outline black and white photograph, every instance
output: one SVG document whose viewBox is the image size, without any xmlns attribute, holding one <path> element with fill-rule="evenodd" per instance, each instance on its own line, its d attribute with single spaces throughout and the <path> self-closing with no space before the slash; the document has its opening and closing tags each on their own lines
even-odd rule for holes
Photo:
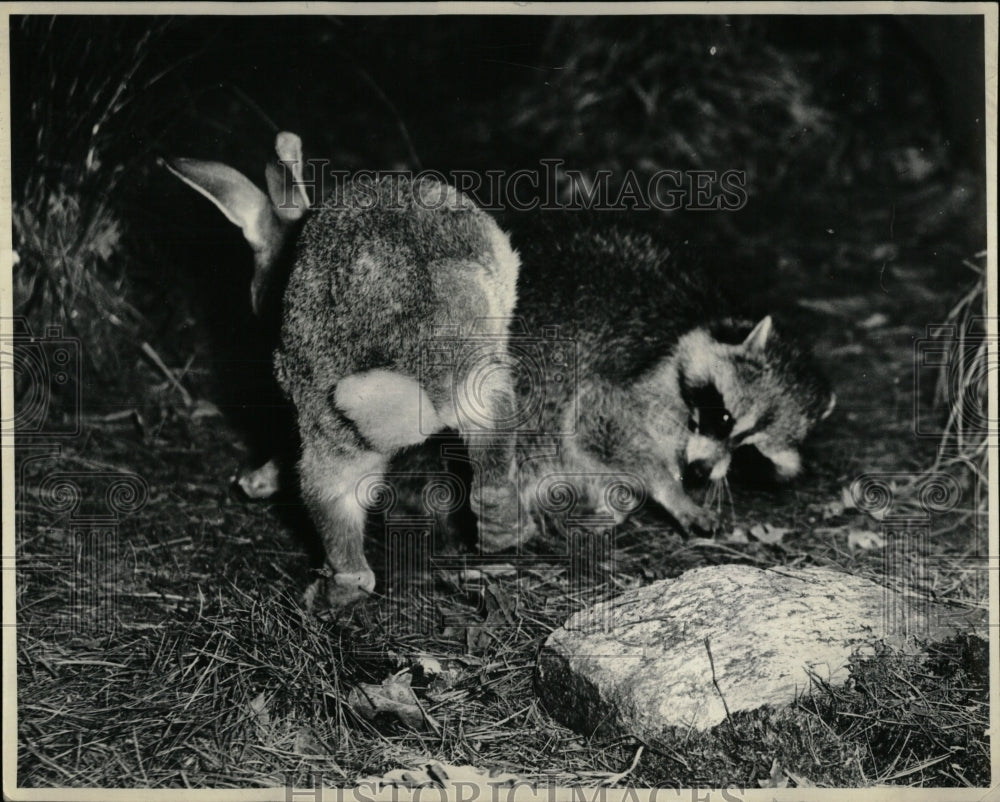
<svg viewBox="0 0 1000 802">
<path fill-rule="evenodd" d="M 3 790 L 5 799 L 459 800 L 463 802 L 816 799 L 988 800 L 1000 788 L 998 631 L 997 6 L 992 3 L 23 3 L 3 3 L 0 18 L 0 405 L 3 508 Z"/>
</svg>

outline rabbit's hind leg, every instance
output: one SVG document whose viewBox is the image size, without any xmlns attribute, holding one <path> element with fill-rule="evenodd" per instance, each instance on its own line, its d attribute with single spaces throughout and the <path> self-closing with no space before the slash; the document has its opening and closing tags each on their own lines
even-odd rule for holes
<svg viewBox="0 0 1000 802">
<path fill-rule="evenodd" d="M 372 482 L 380 486 L 388 459 L 375 451 L 349 450 L 338 444 L 305 442 L 299 468 L 302 494 L 323 542 L 329 576 L 324 580 L 315 581 L 306 592 L 306 606 L 312 607 L 316 595 L 325 584 L 326 600 L 331 608 L 341 608 L 362 599 L 374 590 L 375 577 L 366 559 L 364 551 L 364 536 L 367 511 L 364 500 L 365 490 Z"/>
<path fill-rule="evenodd" d="M 333 410 L 325 404 L 304 406 L 298 422 L 303 438 L 303 454 L 299 465 L 302 494 L 323 540 L 330 577 L 326 580 L 326 595 L 331 607 L 342 607 L 363 597 L 374 589 L 375 578 L 364 555 L 364 532 L 368 506 L 379 502 L 378 495 L 386 489 L 383 478 L 390 457 L 400 449 L 423 441 L 429 433 L 438 431 L 442 425 L 426 393 L 418 381 L 410 376 L 387 369 L 373 369 L 340 378 L 331 396 Z M 316 583 L 307 593 L 307 605 L 311 602 L 320 587 Z"/>
</svg>

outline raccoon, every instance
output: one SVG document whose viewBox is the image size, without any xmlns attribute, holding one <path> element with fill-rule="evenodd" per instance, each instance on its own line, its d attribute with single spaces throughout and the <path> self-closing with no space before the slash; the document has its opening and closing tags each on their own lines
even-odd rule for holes
<svg viewBox="0 0 1000 802">
<path fill-rule="evenodd" d="M 799 446 L 816 423 L 833 412 L 835 397 L 805 351 L 779 335 L 770 315 L 754 322 L 732 316 L 700 250 L 683 239 L 669 245 L 613 214 L 547 213 L 538 214 L 530 223 L 508 223 L 522 260 L 515 314 L 532 334 L 557 325 L 560 337 L 576 345 L 576 371 L 567 381 L 538 383 L 538 369 L 515 368 L 515 385 L 521 409 L 540 408 L 534 430 L 523 427 L 519 434 L 521 500 L 535 520 L 553 508 L 552 491 L 566 495 L 567 483 L 584 507 L 623 521 L 645 496 L 662 506 L 685 531 L 712 531 L 715 516 L 691 498 L 684 486 L 725 478 L 735 450 L 752 447 L 771 462 L 778 477 L 793 478 L 801 469 Z M 565 498 L 554 504 L 565 511 Z"/>
</svg>

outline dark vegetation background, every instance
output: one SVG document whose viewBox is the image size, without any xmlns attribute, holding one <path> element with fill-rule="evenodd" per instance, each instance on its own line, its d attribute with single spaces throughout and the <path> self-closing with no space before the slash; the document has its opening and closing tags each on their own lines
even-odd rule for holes
<svg viewBox="0 0 1000 802">
<path fill-rule="evenodd" d="M 627 778 L 614 779 L 636 753 L 634 741 L 600 742 L 560 728 L 537 704 L 530 689 L 534 652 L 547 632 L 590 598 L 713 562 L 832 565 L 885 580 L 878 551 L 859 536 L 880 526 L 850 505 L 844 489 L 863 472 L 896 471 L 899 507 L 919 509 L 914 489 L 928 470 L 948 471 L 963 489 L 958 507 L 934 518 L 926 593 L 982 611 L 986 600 L 983 428 L 965 424 L 964 406 L 985 404 L 985 356 L 973 347 L 965 373 L 929 376 L 914 396 L 914 345 L 931 324 L 983 315 L 985 224 L 982 21 L 977 18 L 805 17 L 31 17 L 11 17 L 11 92 L 15 310 L 38 336 L 54 325 L 80 342 L 81 392 L 52 393 L 44 422 L 21 427 L 18 452 L 19 780 L 26 785 L 242 786 L 302 781 L 311 769 L 342 783 L 432 758 L 566 784 L 713 785 L 898 783 L 980 785 L 989 781 L 986 650 L 974 639 L 944 652 L 856 665 L 858 682 L 779 715 L 756 714 L 729 730 L 646 751 Z M 157 155 L 223 160 L 258 182 L 278 129 L 300 133 L 307 153 L 341 169 L 513 170 L 560 157 L 569 169 L 653 172 L 662 168 L 745 170 L 750 203 L 736 214 L 638 213 L 641 225 L 685 225 L 704 233 L 738 291 L 776 311 L 785 326 L 811 339 L 839 394 L 839 409 L 809 447 L 804 479 L 783 489 L 736 482 L 728 519 L 735 537 L 687 542 L 657 521 L 639 520 L 623 532 L 614 574 L 585 597 L 571 595 L 563 567 L 541 563 L 530 576 L 447 574 L 436 579 L 435 612 L 456 623 L 421 633 L 395 630 L 382 597 L 337 623 L 304 618 L 296 600 L 309 578 L 308 529 L 293 493 L 266 505 L 248 505 L 230 493 L 228 477 L 284 441 L 283 408 L 269 377 L 268 337 L 250 317 L 250 258 L 239 233 L 214 208 L 155 165 Z M 137 473 L 147 485 L 147 503 L 119 520 L 114 574 L 91 577 L 118 598 L 113 629 L 84 633 L 63 614 L 73 598 L 73 577 L 52 569 L 68 551 L 75 518 L 44 493 L 46 476 L 75 471 L 88 499 L 107 472 Z M 426 652 L 443 661 L 444 675 L 410 674 L 434 726 L 367 720 L 345 701 L 358 682 L 378 683 Z M 939 436 L 914 438 L 916 408 L 927 409 Z M 22 411 L 31 377 L 14 371 Z M 44 437 L 76 420 L 78 437 Z M 898 707 L 900 676 L 909 702 Z"/>
</svg>

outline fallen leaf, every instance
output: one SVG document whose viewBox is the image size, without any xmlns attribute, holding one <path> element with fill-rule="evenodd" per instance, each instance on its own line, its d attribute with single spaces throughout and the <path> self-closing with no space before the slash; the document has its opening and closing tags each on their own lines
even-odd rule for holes
<svg viewBox="0 0 1000 802">
<path fill-rule="evenodd" d="M 427 773 L 446 789 L 458 782 L 466 783 L 498 785 L 512 783 L 516 783 L 520 780 L 516 775 L 501 773 L 494 774 L 489 771 L 470 765 L 452 765 L 436 761 L 426 765 Z"/>
<path fill-rule="evenodd" d="M 484 595 L 485 606 L 487 610 L 487 624 L 493 623 L 493 619 L 498 623 L 510 624 L 514 622 L 517 605 L 517 598 L 510 593 L 508 589 L 500 585 L 489 585 Z"/>
<path fill-rule="evenodd" d="M 517 574 L 518 570 L 513 564 L 507 563 L 497 563 L 495 564 L 487 564 L 477 568 L 468 568 L 457 572 L 457 576 L 460 581 L 478 581 L 488 577 L 499 577 L 512 576 Z"/>
<path fill-rule="evenodd" d="M 772 762 L 770 773 L 768 779 L 758 780 L 758 785 L 762 788 L 788 788 L 788 778 L 782 770 L 776 757 Z"/>
<path fill-rule="evenodd" d="M 849 547 L 853 549 L 868 550 L 879 549 L 883 548 L 885 544 L 884 539 L 880 534 L 867 530 L 851 530 L 848 534 L 847 542 Z"/>
<path fill-rule="evenodd" d="M 484 573 L 478 569 L 474 568 L 470 568 L 461 570 L 457 572 L 446 572 L 447 577 L 452 581 L 457 583 L 466 582 L 476 582 L 484 579 Z"/>
<path fill-rule="evenodd" d="M 294 740 L 293 749 L 293 753 L 303 756 L 324 756 L 322 747 L 319 745 L 314 735 L 308 727 L 303 727 L 297 732 Z"/>
<path fill-rule="evenodd" d="M 410 788 L 427 787 L 452 788 L 456 783 L 498 786 L 514 786 L 523 781 L 517 775 L 502 773 L 493 774 L 489 771 L 469 765 L 452 765 L 436 761 L 432 761 L 418 768 L 392 770 L 381 777 L 366 777 L 364 783 L 373 783 L 382 787 L 401 787 Z"/>
<path fill-rule="evenodd" d="M 386 678 L 381 685 L 361 683 L 349 692 L 347 703 L 352 709 L 364 718 L 372 721 L 379 713 L 386 713 L 396 717 L 405 724 L 418 730 L 428 724 L 437 730 L 437 723 L 428 715 L 424 713 L 410 684 L 411 678 L 407 670 Z"/>
<path fill-rule="evenodd" d="M 841 491 L 841 501 L 845 510 L 852 510 L 856 509 L 856 505 L 853 494 L 850 488 L 845 486 Z"/>
<path fill-rule="evenodd" d="M 363 784 L 373 784 L 383 788 L 387 787 L 408 788 L 430 787 L 435 785 L 435 781 L 425 771 L 409 769 L 396 769 L 388 772 L 381 777 L 366 777 Z"/>
<path fill-rule="evenodd" d="M 264 692 L 263 691 L 248 703 L 252 715 L 259 727 L 267 728 L 270 723 L 269 713 L 267 709 L 267 700 Z"/>
<path fill-rule="evenodd" d="M 759 541 L 766 544 L 776 544 L 781 542 L 785 535 L 792 531 L 790 528 L 775 527 L 768 524 L 757 524 L 750 528 L 750 534 Z"/>
<path fill-rule="evenodd" d="M 420 655 L 413 661 L 413 667 L 421 672 L 424 677 L 431 678 L 440 675 L 443 671 L 440 661 L 429 655 Z"/>
<path fill-rule="evenodd" d="M 465 629 L 466 650 L 470 653 L 478 653 L 483 651 L 492 643 L 497 626 L 502 623 L 502 619 L 496 611 L 491 611 L 485 623 L 469 625 Z"/>
<path fill-rule="evenodd" d="M 812 781 L 802 775 L 793 772 L 787 769 L 784 769 L 785 774 L 795 783 L 797 787 L 806 788 L 816 787 Z"/>
<path fill-rule="evenodd" d="M 730 534 L 725 538 L 726 542 L 740 544 L 745 544 L 749 542 L 747 531 L 741 527 L 735 527 Z"/>
</svg>

